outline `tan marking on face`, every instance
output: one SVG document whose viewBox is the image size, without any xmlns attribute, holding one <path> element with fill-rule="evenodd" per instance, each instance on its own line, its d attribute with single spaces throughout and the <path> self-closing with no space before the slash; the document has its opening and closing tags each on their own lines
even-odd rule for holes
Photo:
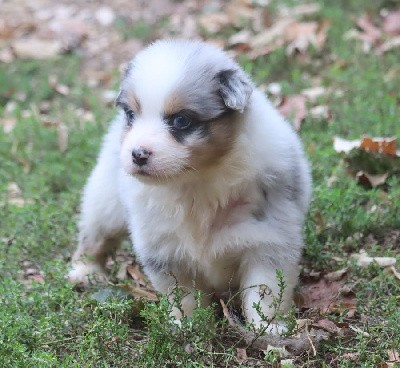
<svg viewBox="0 0 400 368">
<path fill-rule="evenodd" d="M 224 156 L 231 150 L 242 124 L 241 117 L 236 114 L 229 117 L 214 121 L 210 123 L 209 131 L 207 141 L 192 145 L 189 148 L 191 152 L 190 158 L 191 166 L 197 169 L 205 169 L 217 165 Z"/>
<path fill-rule="evenodd" d="M 181 95 L 177 93 L 172 93 L 166 100 L 164 104 L 164 111 L 165 115 L 172 115 L 177 113 L 182 110 L 185 106 L 185 102 Z"/>
<path fill-rule="evenodd" d="M 128 90 L 126 95 L 127 101 L 127 102 L 130 107 L 137 115 L 141 114 L 141 106 L 139 101 L 134 92 L 130 90 Z"/>
</svg>

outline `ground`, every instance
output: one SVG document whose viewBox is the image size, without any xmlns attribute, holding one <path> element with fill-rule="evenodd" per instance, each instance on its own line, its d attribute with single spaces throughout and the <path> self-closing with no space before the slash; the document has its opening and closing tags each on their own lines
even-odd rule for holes
<svg viewBox="0 0 400 368">
<path fill-rule="evenodd" d="M 320 0 L 310 3 L 294 1 L 164 1 L 132 2 L 121 0 L 109 4 L 99 1 L 0 1 L 0 344 L 3 367 L 127 367 L 212 367 L 260 366 L 311 367 L 393 367 L 400 362 L 400 179 L 399 151 L 393 148 L 400 131 L 400 102 L 398 90 L 400 83 L 400 17 L 398 1 L 382 0 L 372 2 Z M 305 229 L 306 246 L 296 301 L 297 306 L 289 317 L 312 342 L 304 350 L 286 352 L 263 344 L 262 336 L 254 341 L 245 340 L 227 310 L 218 305 L 210 309 L 199 309 L 178 328 L 167 319 L 169 304 L 162 296 L 159 301 L 136 265 L 127 245 L 109 263 L 112 277 L 109 285 L 82 290 L 71 285 L 64 278 L 76 240 L 76 227 L 81 190 L 94 163 L 102 135 L 115 111 L 112 103 L 125 62 L 143 46 L 155 39 L 168 36 L 199 37 L 225 48 L 252 75 L 259 86 L 298 129 L 311 162 L 314 182 L 312 203 Z M 377 148 L 364 139 L 350 152 L 341 152 L 336 136 L 348 140 L 362 140 L 363 136 L 391 138 Z M 317 342 L 315 331 L 324 332 L 325 340 Z"/>
</svg>

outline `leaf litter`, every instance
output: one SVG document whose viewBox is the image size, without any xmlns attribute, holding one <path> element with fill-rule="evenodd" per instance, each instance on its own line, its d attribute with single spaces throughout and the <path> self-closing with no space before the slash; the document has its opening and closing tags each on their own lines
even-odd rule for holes
<svg viewBox="0 0 400 368">
<path fill-rule="evenodd" d="M 234 57 L 245 51 L 250 59 L 262 57 L 279 48 L 284 48 L 286 54 L 292 57 L 306 53 L 312 48 L 319 52 L 323 50 L 330 24 L 327 20 L 309 20 L 321 10 L 317 3 L 307 3 L 292 7 L 280 6 L 277 17 L 272 17 L 263 1 L 236 0 L 231 2 L 215 1 L 196 2 L 191 0 L 183 4 L 168 0 L 162 3 L 150 1 L 147 7 L 140 6 L 139 2 L 127 3 L 130 9 L 129 13 L 124 12 L 123 0 L 100 7 L 91 3 L 56 3 L 44 0 L 30 2 L 29 7 L 4 4 L 0 18 L 0 62 L 9 63 L 19 58 L 43 59 L 56 57 L 64 53 L 73 51 L 79 53 L 83 58 L 81 74 L 90 87 L 108 88 L 113 79 L 108 71 L 117 65 L 121 66 L 148 42 L 163 36 L 205 37 L 210 42 L 226 48 Z M 325 314 L 346 312 L 354 315 L 356 304 L 354 295 L 349 287 L 345 293 L 348 267 L 325 274 L 316 272 L 314 280 L 304 283 L 302 290 L 303 302 L 297 305 L 303 309 L 318 309 Z M 365 50 L 374 50 L 378 54 L 387 52 L 400 45 L 399 10 L 382 14 L 377 24 L 366 14 L 356 21 L 359 30 L 354 30 L 353 37 L 364 42 Z M 303 323 L 298 319 L 300 339 L 294 340 L 270 340 L 266 337 L 257 341 L 258 347 L 265 350 L 269 346 L 285 347 L 289 345 L 292 352 L 315 351 L 318 341 L 336 336 L 345 336 L 349 329 L 362 334 L 353 326 L 341 326 L 325 318 L 317 318 Z M 329 89 L 317 85 L 292 96 L 282 96 L 279 88 L 270 88 L 267 92 L 274 92 L 279 100 L 279 108 L 284 115 L 294 120 L 294 125 L 298 130 L 306 117 L 329 120 L 331 116 L 327 106 L 318 104 L 318 99 L 333 92 Z M 138 299 L 157 300 L 156 294 L 137 265 L 131 259 L 118 260 L 121 264 L 116 275 L 121 282 L 131 277 L 135 284 L 125 287 L 125 292 Z M 42 101 L 36 111 L 45 126 L 58 128 L 59 151 L 64 152 L 68 147 L 68 127 L 48 116 L 50 101 Z M 162 17 L 168 17 L 170 22 L 159 28 L 155 25 L 145 40 L 136 35 L 125 37 L 115 26 L 119 20 L 131 28 L 140 20 L 156 25 Z M 382 142 L 373 138 L 371 142 L 361 140 L 345 145 L 369 153 L 374 152 L 399 157 L 399 151 L 393 152 L 391 138 Z M 10 183 L 8 198 L 17 205 L 24 205 L 30 201 L 24 199 L 20 189 Z M 49 78 L 50 87 L 57 93 L 67 97 L 70 92 L 69 87 Z M 366 177 L 373 187 L 381 184 L 389 177 L 384 172 L 379 179 L 367 172 L 362 172 L 359 177 Z M 16 119 L 10 116 L 1 120 L 5 132 L 10 133 L 16 124 Z M 213 38 L 212 33 L 233 28 L 237 31 L 228 39 Z M 76 114 L 88 121 L 95 120 L 91 113 L 82 109 Z M 392 263 L 384 268 L 398 279 L 400 275 Z M 246 349 L 237 350 L 237 359 L 246 360 Z M 114 95 L 109 89 L 105 99 L 111 101 Z M 27 278 L 36 274 L 28 268 L 26 272 Z M 225 317 L 230 315 L 221 302 Z M 366 257 L 374 262 L 381 257 Z M 232 319 L 229 323 L 234 327 L 236 322 Z M 17 4 L 22 5 L 27 3 L 19 0 Z M 253 337 L 246 335 L 249 343 Z"/>
</svg>

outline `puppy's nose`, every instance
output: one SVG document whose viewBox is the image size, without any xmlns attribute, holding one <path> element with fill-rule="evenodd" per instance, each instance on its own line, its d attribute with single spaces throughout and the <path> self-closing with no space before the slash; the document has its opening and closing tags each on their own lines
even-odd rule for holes
<svg viewBox="0 0 400 368">
<path fill-rule="evenodd" d="M 133 162 L 139 166 L 142 166 L 146 164 L 151 154 L 151 151 L 149 151 L 143 148 L 140 148 L 132 150 L 132 158 Z"/>
</svg>

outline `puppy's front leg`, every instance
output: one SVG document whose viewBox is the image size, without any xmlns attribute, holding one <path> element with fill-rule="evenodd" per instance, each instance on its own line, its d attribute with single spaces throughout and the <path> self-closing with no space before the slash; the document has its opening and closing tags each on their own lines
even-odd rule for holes
<svg viewBox="0 0 400 368">
<path fill-rule="evenodd" d="M 276 268 L 272 266 L 270 262 L 259 260 L 248 261 L 243 265 L 241 283 L 243 307 L 245 316 L 247 321 L 254 324 L 256 328 L 266 327 L 269 323 L 268 331 L 272 333 L 281 333 L 286 330 L 285 325 L 276 321 L 272 321 L 277 311 L 284 311 L 288 309 L 292 302 L 293 290 L 296 284 L 298 275 L 297 265 L 286 265 L 280 268 L 283 272 L 284 281 L 286 285 L 283 291 L 282 303 L 277 306 L 278 310 L 273 306 L 274 298 L 277 298 L 281 292 L 276 275 Z M 257 311 L 253 306 L 259 303 L 262 313 L 267 319 L 266 321 Z"/>
<path fill-rule="evenodd" d="M 168 296 L 170 302 L 172 306 L 170 314 L 175 320 L 179 324 L 180 319 L 184 316 L 191 316 L 197 304 L 194 292 L 195 285 L 190 277 L 181 275 L 179 278 L 175 277 L 172 273 L 163 271 L 157 271 L 148 267 L 144 266 L 145 272 L 156 290 Z M 200 298 L 200 303 L 201 307 L 205 307 L 211 304 L 211 295 L 202 294 Z M 180 288 L 182 292 L 182 300 L 176 300 L 175 288 Z"/>
<path fill-rule="evenodd" d="M 111 129 L 106 139 L 96 165 L 85 187 L 82 201 L 79 228 L 78 246 L 72 257 L 72 266 L 68 276 L 69 280 L 76 283 L 88 283 L 89 279 L 103 281 L 105 278 L 104 267 L 108 256 L 119 244 L 123 237 L 127 236 L 126 213 L 119 199 L 118 184 L 119 165 L 118 150 L 113 146 L 115 145 L 111 137 L 116 133 Z"/>
</svg>

